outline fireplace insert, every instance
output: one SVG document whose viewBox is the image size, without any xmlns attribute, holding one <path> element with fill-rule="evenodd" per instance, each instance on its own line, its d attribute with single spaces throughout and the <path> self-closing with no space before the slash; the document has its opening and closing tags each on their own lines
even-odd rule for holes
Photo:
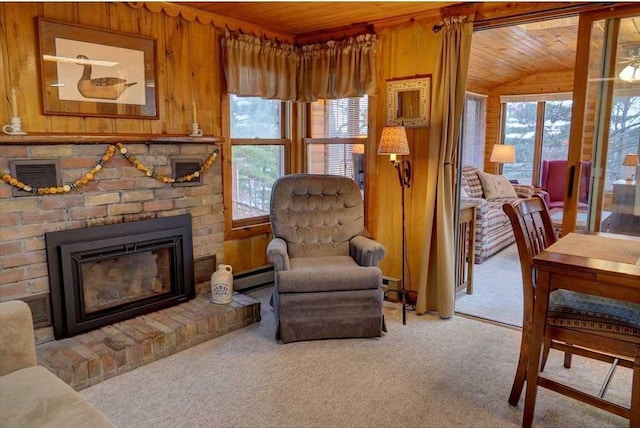
<svg viewBox="0 0 640 428">
<path fill-rule="evenodd" d="M 55 232 L 45 233 L 52 308 L 54 334 L 57 339 L 71 336 L 112 323 L 161 309 L 195 297 L 193 262 L 191 215 L 184 215 Z"/>
</svg>

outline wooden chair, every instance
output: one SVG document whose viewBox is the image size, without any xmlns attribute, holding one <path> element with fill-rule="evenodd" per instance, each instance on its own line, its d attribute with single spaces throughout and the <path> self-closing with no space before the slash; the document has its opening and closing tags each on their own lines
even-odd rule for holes
<svg viewBox="0 0 640 428">
<path fill-rule="evenodd" d="M 640 411 L 640 404 L 637 399 L 640 395 L 640 305 L 564 290 L 551 291 L 544 333 L 544 347 L 541 365 L 543 369 L 550 347 L 565 352 L 565 367 L 570 368 L 571 353 L 613 364 L 597 396 L 583 392 L 540 375 L 538 385 L 627 418 Z M 516 406 L 520 398 L 527 375 L 527 355 L 533 323 L 536 272 L 532 265 L 533 257 L 556 241 L 547 206 L 542 198 L 537 195 L 532 198 L 504 205 L 503 209 L 510 219 L 516 240 L 520 260 L 524 291 L 524 318 L 519 361 L 509 400 L 510 404 Z M 624 407 L 604 399 L 608 385 L 618 365 L 633 369 L 631 409 Z"/>
</svg>

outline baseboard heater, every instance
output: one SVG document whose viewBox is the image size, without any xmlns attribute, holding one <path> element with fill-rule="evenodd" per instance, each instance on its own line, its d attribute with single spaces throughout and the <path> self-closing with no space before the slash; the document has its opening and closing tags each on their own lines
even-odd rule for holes
<svg viewBox="0 0 640 428">
<path fill-rule="evenodd" d="M 384 294 L 385 300 L 393 302 L 399 302 L 399 296 L 397 290 L 401 290 L 402 283 L 401 279 L 387 276 L 383 276 L 383 283 L 382 287 Z"/>
<path fill-rule="evenodd" d="M 233 287 L 234 291 L 245 291 L 275 282 L 274 281 L 274 268 L 270 265 L 260 267 L 244 271 L 234 275 Z"/>
</svg>

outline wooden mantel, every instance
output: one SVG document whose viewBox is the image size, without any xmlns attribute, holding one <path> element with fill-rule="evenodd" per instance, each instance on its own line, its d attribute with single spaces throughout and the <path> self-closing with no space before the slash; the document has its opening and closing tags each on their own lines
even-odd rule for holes
<svg viewBox="0 0 640 428">
<path fill-rule="evenodd" d="M 224 137 L 207 136 L 197 137 L 192 137 L 182 134 L 97 134 L 75 133 L 30 133 L 26 135 L 0 135 L 0 145 L 39 145 L 62 144 L 86 144 L 123 143 L 142 143 L 165 144 L 187 143 L 192 144 L 212 144 L 224 142 Z"/>
</svg>

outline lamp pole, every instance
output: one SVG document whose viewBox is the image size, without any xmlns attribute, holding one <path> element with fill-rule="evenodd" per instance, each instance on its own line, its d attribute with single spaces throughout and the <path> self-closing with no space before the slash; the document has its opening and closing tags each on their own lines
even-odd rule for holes
<svg viewBox="0 0 640 428">
<path fill-rule="evenodd" d="M 406 298 L 405 275 L 406 245 L 405 210 L 405 188 L 410 187 L 411 177 L 411 164 L 409 160 L 397 161 L 397 160 L 393 162 L 396 169 L 397 169 L 399 181 L 401 186 L 401 207 L 402 215 L 401 219 L 402 227 L 402 254 L 401 267 L 402 271 L 401 278 L 401 288 L 400 293 L 402 305 L 402 315 L 403 325 L 406 325 Z"/>
<path fill-rule="evenodd" d="M 382 131 L 377 153 L 381 155 L 389 154 L 391 163 L 396 168 L 401 188 L 402 228 L 402 255 L 401 266 L 402 270 L 401 281 L 401 289 L 396 292 L 400 295 L 402 306 L 402 311 L 403 325 L 406 325 L 406 298 L 405 275 L 406 244 L 405 233 L 405 187 L 410 187 L 411 177 L 411 163 L 407 160 L 397 161 L 397 155 L 409 155 L 409 147 L 406 132 L 404 126 L 385 126 Z"/>
</svg>

